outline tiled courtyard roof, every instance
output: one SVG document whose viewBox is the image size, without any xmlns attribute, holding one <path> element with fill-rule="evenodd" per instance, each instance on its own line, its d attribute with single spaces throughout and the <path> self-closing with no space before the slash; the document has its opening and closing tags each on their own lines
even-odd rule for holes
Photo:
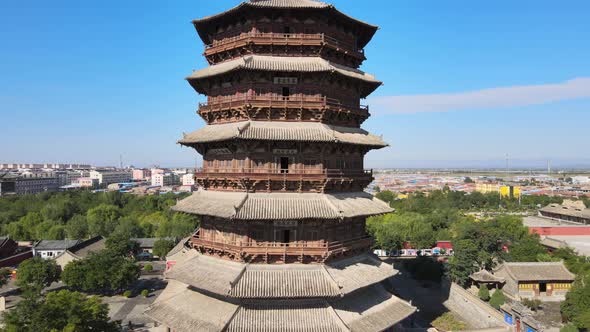
<svg viewBox="0 0 590 332">
<path fill-rule="evenodd" d="M 234 139 L 247 140 L 260 140 L 313 142 L 338 143 L 364 145 L 380 148 L 388 145 L 381 137 L 373 135 L 362 129 L 329 125 L 320 123 L 306 122 L 301 122 L 295 123 L 289 122 L 245 121 L 241 122 L 211 125 L 208 125 L 194 132 L 185 135 L 178 143 L 185 145 L 225 141 Z"/>
<path fill-rule="evenodd" d="M 486 270 L 481 270 L 479 271 L 474 273 L 470 275 L 471 279 L 477 282 L 486 283 L 504 283 L 505 279 L 494 275 L 488 271 Z"/>
<path fill-rule="evenodd" d="M 378 283 L 395 275 L 397 271 L 390 265 L 382 262 L 372 256 L 367 254 L 327 264 L 305 265 L 300 264 L 288 265 L 263 265 L 238 263 L 198 254 L 191 258 L 176 265 L 166 273 L 166 278 L 187 284 L 196 289 L 234 298 L 249 299 L 306 298 L 337 298 L 358 290 Z"/>
<path fill-rule="evenodd" d="M 332 220 L 362 216 L 378 215 L 392 212 L 394 210 L 388 204 L 364 192 L 323 194 L 313 193 L 261 193 L 221 192 L 200 190 L 189 197 L 179 201 L 173 210 L 192 214 L 210 216 L 238 220 L 289 220 L 316 219 Z"/>
<path fill-rule="evenodd" d="M 587 208 L 582 201 L 575 201 L 565 200 L 563 204 L 551 204 L 539 210 L 542 212 L 575 217 L 587 219 L 590 219 L 590 208 Z"/>
<path fill-rule="evenodd" d="M 516 281 L 575 281 L 575 275 L 570 272 L 565 266 L 563 262 L 516 262 L 514 263 L 505 263 L 498 267 L 494 272 L 498 272 L 503 270 Z"/>
</svg>

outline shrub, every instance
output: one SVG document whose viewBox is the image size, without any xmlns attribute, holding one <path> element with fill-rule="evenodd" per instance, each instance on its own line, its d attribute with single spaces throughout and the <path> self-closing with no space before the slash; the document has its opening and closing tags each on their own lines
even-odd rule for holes
<svg viewBox="0 0 590 332">
<path fill-rule="evenodd" d="M 498 289 L 492 294 L 492 295 L 490 299 L 489 304 L 496 309 L 499 309 L 505 302 L 505 297 L 502 290 Z"/>
<path fill-rule="evenodd" d="M 141 291 L 141 295 L 146 298 L 148 297 L 149 293 L 150 292 L 146 289 L 144 289 Z"/>
<path fill-rule="evenodd" d="M 538 299 L 526 299 L 526 298 L 522 300 L 522 302 L 525 306 L 534 311 L 537 311 L 541 306 L 542 302 Z"/>
<path fill-rule="evenodd" d="M 132 294 L 133 293 L 129 290 L 125 290 L 127 291 L 123 292 L 123 296 L 127 298 L 130 298 Z"/>
<path fill-rule="evenodd" d="M 578 332 L 579 330 L 574 324 L 570 323 L 568 324 L 567 324 L 560 329 L 560 332 Z"/>
<path fill-rule="evenodd" d="M 432 324 L 436 329 L 444 331 L 457 331 L 465 329 L 465 323 L 459 320 L 450 312 L 446 312 L 433 321 Z"/>
<path fill-rule="evenodd" d="M 144 271 L 149 272 L 153 271 L 153 266 L 151 264 L 147 264 L 143 267 Z"/>
<path fill-rule="evenodd" d="M 478 294 L 479 298 L 484 301 L 489 301 L 490 299 L 490 293 L 487 287 L 487 286 L 482 284 L 479 289 Z"/>
</svg>

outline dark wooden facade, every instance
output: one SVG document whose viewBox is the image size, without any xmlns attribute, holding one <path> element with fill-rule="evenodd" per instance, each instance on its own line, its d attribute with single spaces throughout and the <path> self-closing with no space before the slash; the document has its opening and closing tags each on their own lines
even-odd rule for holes
<svg viewBox="0 0 590 332">
<path fill-rule="evenodd" d="M 283 10 L 263 8 L 254 10 L 239 6 L 223 14 L 193 22 L 205 46 L 204 56 L 215 69 L 199 77 L 189 77 L 188 81 L 198 93 L 207 94 L 207 102 L 199 105 L 198 113 L 210 127 L 247 121 L 287 122 L 291 123 L 312 122 L 357 129 L 370 116 L 368 107 L 359 102 L 380 85 L 378 81 L 367 81 L 357 69 L 365 59 L 364 48 L 377 28 L 350 18 L 328 7 L 320 9 Z M 372 171 L 364 169 L 364 155 L 376 146 L 350 143 L 278 140 L 270 141 L 251 139 L 247 141 L 231 139 L 187 144 L 203 155 L 203 168 L 196 171 L 195 180 L 202 189 L 212 191 L 259 193 L 296 193 L 361 192 L 373 179 Z M 365 217 L 330 220 L 296 220 L 252 221 L 229 220 L 203 215 L 201 227 L 191 240 L 192 245 L 202 253 L 232 260 L 254 263 L 315 263 L 365 252 L 371 247 L 371 240 L 365 232 Z M 263 69 L 242 69 L 223 70 L 218 67 L 231 61 L 238 62 L 251 55 L 267 58 L 296 58 L 303 70 L 272 70 L 272 63 Z M 337 67 L 333 70 L 322 71 L 316 70 L 318 63 Z M 339 69 L 345 72 L 340 75 L 332 74 Z"/>
</svg>

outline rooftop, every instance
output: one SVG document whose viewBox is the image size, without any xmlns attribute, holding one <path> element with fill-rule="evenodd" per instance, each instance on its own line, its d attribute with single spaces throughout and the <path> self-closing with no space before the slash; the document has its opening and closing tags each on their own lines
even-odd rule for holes
<svg viewBox="0 0 590 332">
<path fill-rule="evenodd" d="M 213 191 L 199 190 L 189 197 L 177 203 L 173 210 L 192 214 L 212 216 L 237 220 L 286 220 L 317 219 L 332 220 L 362 216 L 378 215 L 393 212 L 392 208 L 386 203 L 364 192 L 329 194 L 303 193 L 272 193 L 217 192 Z"/>
<path fill-rule="evenodd" d="M 35 250 L 64 250 L 69 249 L 83 241 L 79 240 L 41 240 L 34 245 Z"/>
<path fill-rule="evenodd" d="M 518 281 L 575 281 L 575 275 L 570 272 L 565 266 L 563 262 L 513 262 L 511 263 L 504 263 L 494 270 L 495 273 L 503 270 L 515 280 Z"/>
<path fill-rule="evenodd" d="M 539 210 L 542 214 L 543 212 L 547 213 L 558 214 L 567 216 L 571 216 L 581 218 L 590 219 L 590 208 L 587 208 L 582 201 L 564 200 L 563 204 L 551 204 Z"/>
<path fill-rule="evenodd" d="M 200 70 L 194 71 L 187 79 L 199 93 L 205 93 L 205 90 L 201 89 L 198 83 L 199 80 L 232 72 L 241 69 L 259 71 L 284 72 L 318 72 L 335 73 L 353 79 L 360 80 L 370 85 L 365 91 L 364 96 L 367 96 L 383 83 L 374 78 L 375 77 L 360 70 L 333 63 L 322 58 L 318 57 L 288 57 L 257 55 L 247 55 L 240 58 L 209 66 Z"/>
<path fill-rule="evenodd" d="M 388 145 L 380 137 L 370 134 L 366 131 L 359 128 L 354 128 L 335 126 L 320 123 L 306 122 L 247 121 L 241 122 L 223 124 L 209 125 L 189 134 L 186 134 L 178 143 L 185 145 L 225 141 L 234 139 L 253 140 L 290 141 L 337 143 L 354 144 L 363 145 L 380 148 Z"/>
</svg>

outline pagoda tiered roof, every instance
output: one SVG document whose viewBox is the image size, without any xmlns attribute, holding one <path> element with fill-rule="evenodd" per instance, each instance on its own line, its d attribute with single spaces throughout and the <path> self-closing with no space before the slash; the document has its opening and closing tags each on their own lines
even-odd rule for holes
<svg viewBox="0 0 590 332">
<path fill-rule="evenodd" d="M 365 192 L 351 192 L 326 194 L 314 193 L 260 193 L 228 192 L 200 190 L 189 197 L 179 201 L 172 210 L 193 214 L 225 218 L 232 220 L 302 220 L 306 219 L 325 220 L 338 220 L 344 218 L 349 218 L 384 214 L 393 212 L 392 208 L 386 203 Z"/>
<path fill-rule="evenodd" d="M 243 140 L 286 141 L 332 143 L 337 143 L 363 145 L 378 148 L 389 146 L 381 137 L 373 135 L 362 129 L 358 128 L 337 126 L 314 122 L 245 121 L 230 123 L 209 125 L 186 135 L 177 143 L 188 146 L 195 144 L 218 142 L 236 139 Z"/>
<path fill-rule="evenodd" d="M 237 299 L 322 298 L 338 298 L 378 283 L 395 275 L 397 271 L 390 265 L 382 262 L 373 256 L 366 254 L 323 264 L 290 264 L 278 265 L 250 264 L 228 261 L 200 254 L 195 249 L 184 255 L 188 256 L 166 273 L 166 278 L 172 280 L 183 283 L 195 289 L 210 293 Z"/>
<path fill-rule="evenodd" d="M 211 39 L 208 33 L 208 27 L 213 26 L 212 22 L 236 15 L 252 9 L 297 10 L 319 10 L 325 12 L 329 15 L 333 15 L 358 27 L 359 31 L 363 31 L 359 35 L 359 48 L 366 46 L 379 28 L 376 26 L 349 16 L 336 9 L 333 5 L 318 1 L 312 0 L 251 0 L 243 2 L 236 6 L 226 11 L 199 19 L 193 20 L 193 24 L 197 30 L 202 41 L 206 44 L 211 44 Z"/>
<path fill-rule="evenodd" d="M 205 95 L 206 93 L 201 84 L 202 80 L 240 70 L 280 72 L 312 73 L 317 72 L 334 73 L 349 78 L 364 82 L 368 86 L 364 90 L 363 97 L 370 94 L 383 83 L 371 75 L 360 70 L 334 63 L 319 57 L 287 57 L 260 55 L 247 55 L 240 58 L 209 66 L 203 69 L 195 71 L 186 78 L 196 91 Z"/>
<path fill-rule="evenodd" d="M 181 283 L 170 280 L 170 284 L 156 302 L 150 306 L 146 312 L 148 316 L 178 332 L 201 331 L 316 331 L 324 332 L 349 331 L 377 332 L 391 327 L 415 312 L 416 308 L 387 292 L 380 284 L 360 291 L 353 296 L 333 300 L 317 299 L 248 301 L 228 302 L 200 293 Z"/>
</svg>

